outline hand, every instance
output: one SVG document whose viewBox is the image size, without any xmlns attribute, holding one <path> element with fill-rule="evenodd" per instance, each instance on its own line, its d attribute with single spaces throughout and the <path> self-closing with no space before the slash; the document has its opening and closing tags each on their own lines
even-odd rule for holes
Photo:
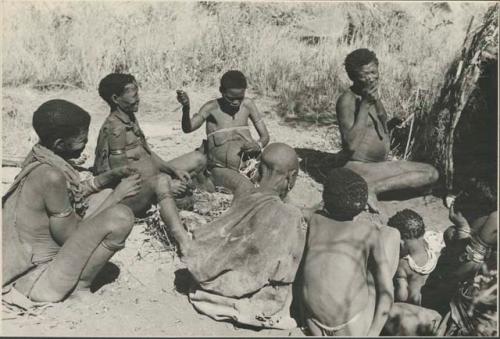
<svg viewBox="0 0 500 339">
<path fill-rule="evenodd" d="M 122 166 L 105 172 L 97 176 L 96 179 L 99 187 L 104 187 L 114 182 L 116 182 L 121 178 L 130 176 L 135 173 L 137 173 L 137 170 L 128 166 Z"/>
<path fill-rule="evenodd" d="M 257 153 L 257 154 L 261 152 L 261 147 L 258 142 L 252 141 L 250 142 L 246 142 L 242 145 L 241 150 L 244 153 L 253 154 Z"/>
<path fill-rule="evenodd" d="M 120 183 L 116 188 L 113 193 L 119 202 L 120 202 L 126 198 L 134 196 L 141 190 L 142 186 L 142 181 L 139 174 L 135 174 L 133 175 L 122 179 Z"/>
<path fill-rule="evenodd" d="M 376 83 L 369 87 L 362 90 L 362 97 L 370 103 L 374 103 L 378 101 L 380 97 L 379 98 L 378 87 L 378 83 Z"/>
<path fill-rule="evenodd" d="M 118 167 L 110 171 L 113 178 L 120 179 L 126 177 L 128 177 L 134 174 L 137 174 L 137 169 L 129 166 L 120 166 L 122 167 Z"/>
<path fill-rule="evenodd" d="M 187 93 L 182 90 L 178 90 L 176 91 L 177 95 L 177 98 L 178 102 L 182 104 L 184 106 L 190 106 L 190 101 L 188 96 Z"/>
<path fill-rule="evenodd" d="M 450 221 L 455 225 L 456 225 L 459 230 L 463 230 L 467 232 L 470 232 L 470 226 L 468 222 L 459 211 L 455 211 L 454 208 L 454 203 L 452 203 L 450 207 L 449 216 Z"/>
<path fill-rule="evenodd" d="M 170 168 L 171 171 L 174 176 L 182 181 L 186 182 L 190 182 L 191 178 L 189 173 L 186 171 L 174 168 Z"/>
</svg>

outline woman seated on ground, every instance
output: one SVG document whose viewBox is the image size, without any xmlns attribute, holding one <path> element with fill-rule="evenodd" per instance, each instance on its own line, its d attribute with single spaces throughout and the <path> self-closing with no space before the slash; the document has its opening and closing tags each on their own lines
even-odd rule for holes
<svg viewBox="0 0 500 339">
<path fill-rule="evenodd" d="M 51 100 L 41 105 L 33 114 L 33 126 L 40 139 L 24 161 L 22 170 L 2 200 L 2 257 L 3 287 L 9 289 L 9 295 L 3 295 L 3 300 L 16 296 L 26 302 L 24 296 L 33 301 L 46 302 L 59 302 L 75 291 L 89 291 L 92 282 L 101 269 L 117 251 L 123 248 L 133 225 L 134 218 L 131 209 L 119 203 L 127 197 L 135 195 L 141 188 L 140 177 L 134 176 L 123 179 L 114 191 L 108 190 L 91 196 L 115 179 L 126 175 L 128 171 L 105 173 L 89 181 L 81 181 L 78 172 L 67 162 L 80 156 L 87 142 L 90 115 L 80 107 L 63 100 Z"/>
</svg>

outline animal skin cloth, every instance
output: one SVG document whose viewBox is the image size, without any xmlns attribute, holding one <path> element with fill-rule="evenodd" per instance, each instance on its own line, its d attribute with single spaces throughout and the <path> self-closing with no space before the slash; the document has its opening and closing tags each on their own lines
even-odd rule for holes
<svg viewBox="0 0 500 339">
<path fill-rule="evenodd" d="M 190 301 L 198 311 L 216 320 L 231 320 L 238 323 L 263 328 L 289 329 L 298 326 L 290 314 L 290 307 L 292 299 L 292 285 L 305 247 L 306 228 L 300 210 L 283 202 L 275 194 L 252 191 L 235 199 L 231 208 L 218 219 L 200 228 L 193 231 L 193 243 L 183 260 L 198 285 L 189 295 Z"/>
</svg>

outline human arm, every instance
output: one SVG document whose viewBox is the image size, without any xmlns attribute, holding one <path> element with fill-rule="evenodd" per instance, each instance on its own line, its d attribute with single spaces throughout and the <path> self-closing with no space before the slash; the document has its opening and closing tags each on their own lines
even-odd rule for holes
<svg viewBox="0 0 500 339">
<path fill-rule="evenodd" d="M 136 195 L 141 189 L 142 182 L 139 174 L 134 174 L 134 175 L 123 178 L 116 188 L 113 191 L 95 211 L 91 214 L 85 217 L 90 218 L 96 215 L 109 207 L 117 204 L 122 202 L 126 198 L 131 197 Z"/>
<path fill-rule="evenodd" d="M 55 168 L 46 166 L 48 167 L 41 170 L 40 179 L 36 183 L 39 193 L 42 197 L 49 220 L 49 227 L 51 235 L 58 244 L 62 245 L 76 229 L 81 219 L 75 212 L 71 203 L 67 187 L 66 179 L 63 173 L 59 170 Z"/>
<path fill-rule="evenodd" d="M 357 114 L 356 113 L 357 106 L 355 97 L 346 93 L 341 96 L 338 100 L 336 106 L 337 119 L 338 119 L 340 131 L 343 139 L 349 151 L 354 152 L 358 148 L 364 137 L 367 131 L 367 125 L 370 103 L 365 99 L 361 100 Z"/>
<path fill-rule="evenodd" d="M 398 267 L 394 281 L 394 287 L 395 295 L 394 297 L 395 301 L 400 302 L 405 302 L 407 301 L 409 296 L 408 289 L 408 284 L 406 272 L 402 268 Z"/>
<path fill-rule="evenodd" d="M 187 93 L 181 90 L 177 90 L 177 99 L 182 105 L 182 131 L 185 133 L 189 133 L 194 131 L 201 127 L 205 121 L 208 115 L 208 103 L 203 106 L 200 111 L 191 118 L 190 115 L 190 102 Z"/>
<path fill-rule="evenodd" d="M 380 333 L 388 318 L 394 299 L 394 288 L 390 272 L 389 263 L 386 257 L 384 249 L 380 237 L 380 231 L 377 230 L 372 233 L 371 262 L 371 271 L 373 274 L 376 292 L 375 314 L 370 328 L 366 336 L 378 336 Z"/>
<path fill-rule="evenodd" d="M 96 187 L 100 190 L 113 184 L 117 182 L 121 179 L 125 177 L 131 176 L 132 174 L 137 173 L 135 169 L 129 166 L 122 166 L 120 167 L 114 168 L 98 175 L 93 178 Z"/>
<path fill-rule="evenodd" d="M 250 112 L 249 116 L 252 122 L 258 133 L 260 138 L 258 142 L 262 148 L 266 147 L 270 140 L 269 134 L 262 115 L 259 111 L 253 100 L 249 99 L 246 103 Z"/>
<path fill-rule="evenodd" d="M 182 170 L 172 166 L 167 162 L 160 158 L 155 152 L 151 151 L 151 154 L 152 160 L 159 169 L 160 171 L 178 179 L 189 182 L 191 180 L 190 175 L 187 171 Z"/>
<path fill-rule="evenodd" d="M 107 140 L 109 148 L 109 164 L 111 169 L 120 168 L 128 165 L 128 160 L 125 148 L 126 146 L 126 130 L 124 126 L 116 124 L 118 125 L 111 125 Z"/>
<path fill-rule="evenodd" d="M 493 245 L 497 243 L 498 225 L 498 211 L 493 211 L 488 217 L 483 225 L 477 233 L 479 238 L 486 244 Z"/>
<path fill-rule="evenodd" d="M 460 211 L 455 211 L 455 207 L 453 202 L 450 207 L 449 214 L 449 218 L 451 222 L 455 225 L 455 231 L 452 236 L 449 240 L 453 241 L 470 237 L 471 233 L 471 228 L 467 220 L 463 216 Z"/>
</svg>

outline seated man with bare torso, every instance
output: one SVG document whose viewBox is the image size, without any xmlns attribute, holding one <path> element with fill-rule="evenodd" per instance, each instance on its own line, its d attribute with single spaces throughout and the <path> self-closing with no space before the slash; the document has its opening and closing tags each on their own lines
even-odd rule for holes
<svg viewBox="0 0 500 339">
<path fill-rule="evenodd" d="M 427 164 L 408 161 L 388 161 L 390 141 L 387 125 L 387 115 L 379 95 L 379 77 L 378 60 L 375 54 L 367 49 L 358 49 L 349 54 L 345 60 L 345 67 L 349 78 L 353 81 L 353 85 L 344 93 L 339 98 L 336 105 L 336 110 L 341 132 L 343 147 L 343 152 L 348 161 L 345 167 L 350 169 L 362 176 L 367 181 L 369 190 L 368 204 L 372 211 L 378 212 L 377 201 L 377 195 L 384 192 L 404 189 L 421 187 L 432 184 L 438 180 L 438 171 L 432 166 Z"/>
<path fill-rule="evenodd" d="M 113 73 L 103 78 L 99 85 L 99 95 L 110 105 L 110 114 L 101 127 L 97 143 L 94 170 L 96 174 L 123 166 L 128 166 L 134 169 L 140 174 L 143 181 L 142 189 L 136 196 L 126 199 L 123 203 L 131 208 L 136 216 L 143 216 L 153 203 L 159 204 L 161 218 L 165 224 L 175 232 L 183 227 L 176 206 L 174 195 L 183 193 L 186 189 L 191 175 L 199 172 L 204 169 L 206 162 L 204 155 L 199 152 L 194 151 L 167 162 L 162 159 L 154 152 L 150 148 L 135 116 L 139 107 L 139 89 L 137 83 L 133 75 Z"/>
<path fill-rule="evenodd" d="M 223 186 L 234 192 L 237 189 L 250 189 L 254 186 L 247 177 L 240 173 L 245 161 L 257 157 L 269 142 L 269 135 L 264 120 L 252 99 L 245 97 L 247 82 L 245 77 L 240 71 L 232 70 L 227 72 L 222 76 L 220 87 L 221 97 L 206 103 L 202 106 L 197 114 L 190 118 L 190 106 L 189 99 L 186 93 L 178 90 L 178 100 L 183 106 L 182 128 L 185 133 L 193 132 L 199 128 L 206 122 L 207 139 L 203 143 L 201 151 L 207 155 L 207 167 L 216 186 Z M 250 118 L 261 139 L 256 141 L 252 138 L 248 124 Z"/>
<path fill-rule="evenodd" d="M 40 139 L 24 161 L 22 170 L 2 199 L 2 266 L 3 288 L 10 290 L 2 299 L 10 299 L 14 290 L 35 302 L 60 302 L 75 290 L 88 291 L 92 282 L 98 273 L 114 254 L 123 247 L 133 225 L 133 215 L 131 210 L 120 202 L 138 193 L 141 186 L 140 176 L 135 175 L 122 179 L 114 191 L 100 191 L 108 184 L 127 174 L 125 170 L 114 177 L 107 172 L 85 181 L 80 180 L 79 173 L 67 162 L 80 156 L 87 142 L 90 115 L 80 107 L 63 100 L 51 100 L 41 105 L 33 114 L 33 126 Z M 105 193 L 103 198 L 92 199 L 100 192 Z"/>
<path fill-rule="evenodd" d="M 339 168 L 330 171 L 323 193 L 325 211 L 317 211 L 309 217 L 309 231 L 303 267 L 303 304 L 305 323 L 311 335 L 320 336 L 378 336 L 388 318 L 393 301 L 393 286 L 392 279 L 397 267 L 400 237 L 397 231 L 383 225 L 380 229 L 368 219 L 362 219 L 359 215 L 365 208 L 368 195 L 367 183 L 361 177 L 349 169 Z"/>
</svg>

